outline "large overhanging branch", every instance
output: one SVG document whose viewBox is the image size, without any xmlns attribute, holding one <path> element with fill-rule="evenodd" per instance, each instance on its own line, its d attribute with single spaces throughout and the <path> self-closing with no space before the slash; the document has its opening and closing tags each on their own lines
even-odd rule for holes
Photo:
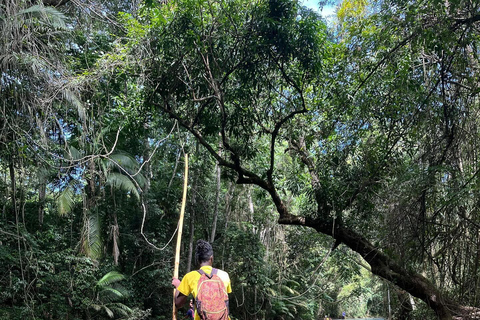
<svg viewBox="0 0 480 320">
<path fill-rule="evenodd" d="M 168 106 L 152 102 L 152 104 L 160 108 L 173 119 L 177 120 L 179 124 L 189 131 L 190 133 L 194 135 L 198 142 L 207 149 L 208 152 L 218 161 L 219 165 L 229 168 L 233 170 L 238 173 L 238 178 L 237 183 L 242 184 L 254 184 L 266 190 L 270 189 L 270 184 L 266 181 L 253 172 L 242 167 L 239 161 L 230 162 L 224 159 L 213 147 L 205 138 L 202 133 L 192 126 L 191 126 L 186 122 L 170 108 Z"/>
<path fill-rule="evenodd" d="M 308 111 L 303 103 L 302 109 L 293 111 L 276 123 L 273 131 L 271 134 L 270 157 L 270 165 L 268 170 L 267 171 L 267 178 L 269 183 L 273 185 L 273 175 L 275 155 L 275 146 L 276 140 L 280 130 L 285 123 L 292 119 L 297 115 L 300 114 L 305 113 Z M 299 94 L 301 95 L 301 91 Z"/>
<path fill-rule="evenodd" d="M 451 314 L 460 314 L 464 313 L 461 307 L 446 299 L 440 291 L 427 279 L 419 274 L 410 272 L 399 265 L 392 259 L 386 255 L 378 248 L 371 244 L 364 236 L 344 225 L 341 219 L 335 219 L 329 216 L 325 203 L 320 203 L 321 197 L 317 196 L 319 214 L 317 218 L 305 217 L 300 217 L 289 214 L 287 208 L 282 208 L 286 212 L 279 218 L 279 223 L 290 225 L 299 225 L 313 228 L 319 232 L 332 237 L 336 240 L 336 243 L 342 243 L 360 255 L 371 267 L 372 273 L 394 284 L 425 302 L 428 305 L 436 312 L 440 319 L 451 319 Z M 298 141 L 290 140 L 290 147 L 296 152 L 300 159 L 307 167 L 310 173 L 312 183 L 315 189 L 316 194 L 321 193 L 319 179 L 316 173 L 314 161 L 309 156 L 306 150 L 303 140 Z M 276 205 L 281 208 L 281 203 L 272 197 Z M 359 193 L 362 186 L 361 182 L 355 194 Z"/>
<path fill-rule="evenodd" d="M 280 206 L 282 209 L 287 210 L 280 218 L 278 223 L 288 225 L 297 225 L 310 227 L 323 234 L 333 237 L 337 243 L 342 243 L 360 255 L 371 267 L 372 273 L 388 281 L 423 301 L 433 309 L 440 319 L 452 319 L 452 314 L 456 315 L 465 314 L 468 310 L 444 297 L 442 293 L 427 279 L 420 274 L 411 272 L 398 265 L 395 261 L 387 256 L 360 234 L 344 226 L 338 221 L 336 221 L 332 218 L 328 220 L 324 219 L 304 217 L 300 217 L 289 214 L 287 209 Z"/>
<path fill-rule="evenodd" d="M 276 190 L 274 185 L 263 179 L 254 173 L 244 168 L 238 163 L 234 163 L 223 158 L 219 154 L 197 129 L 189 125 L 169 107 L 154 103 L 172 118 L 176 120 L 196 138 L 218 162 L 222 166 L 232 169 L 238 174 L 237 183 L 257 185 L 269 193 L 279 215 L 278 223 L 286 225 L 295 225 L 309 227 L 323 234 L 333 237 L 338 243 L 342 243 L 359 254 L 371 267 L 372 273 L 389 281 L 423 301 L 433 309 L 440 319 L 452 319 L 452 314 L 459 316 L 454 319 L 465 319 L 469 317 L 474 320 L 478 310 L 460 306 L 444 297 L 442 293 L 427 279 L 419 274 L 408 271 L 402 267 L 376 247 L 360 234 L 343 225 L 341 221 L 325 218 L 325 214 L 318 218 L 293 215 L 284 203 Z"/>
</svg>

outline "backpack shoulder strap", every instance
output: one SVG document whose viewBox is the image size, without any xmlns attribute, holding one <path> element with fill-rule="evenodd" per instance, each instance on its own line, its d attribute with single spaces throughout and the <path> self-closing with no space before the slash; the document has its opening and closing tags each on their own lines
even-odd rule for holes
<svg viewBox="0 0 480 320">
<path fill-rule="evenodd" d="M 199 275 L 206 275 L 210 280 L 213 276 L 213 275 L 217 274 L 218 270 L 219 269 L 212 268 L 212 270 L 211 274 L 207 274 L 206 272 L 201 269 L 198 269 L 197 272 L 201 274 Z"/>
</svg>

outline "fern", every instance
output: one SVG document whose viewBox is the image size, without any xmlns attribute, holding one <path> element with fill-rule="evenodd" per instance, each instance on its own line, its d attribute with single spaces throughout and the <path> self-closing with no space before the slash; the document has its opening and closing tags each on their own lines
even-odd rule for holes
<svg viewBox="0 0 480 320">
<path fill-rule="evenodd" d="M 114 304 L 119 313 L 120 313 L 126 316 L 132 313 L 134 311 L 123 303 L 116 303 Z"/>
</svg>

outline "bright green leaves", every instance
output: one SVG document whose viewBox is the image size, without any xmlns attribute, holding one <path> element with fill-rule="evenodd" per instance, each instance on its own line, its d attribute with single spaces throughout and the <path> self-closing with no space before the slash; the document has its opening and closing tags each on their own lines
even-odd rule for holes
<svg viewBox="0 0 480 320">
<path fill-rule="evenodd" d="M 129 155 L 124 153 L 114 153 L 103 161 L 102 165 L 106 179 L 106 185 L 119 189 L 128 194 L 134 195 L 138 200 L 140 197 L 140 191 L 145 183 L 145 178 L 140 172 L 138 161 Z"/>
<path fill-rule="evenodd" d="M 127 31 L 127 36 L 133 43 L 131 44 L 138 44 L 145 36 L 149 30 L 148 26 L 142 24 L 129 13 L 119 12 L 119 21 L 126 27 Z"/>
<path fill-rule="evenodd" d="M 97 297 L 91 305 L 91 308 L 97 311 L 107 314 L 109 318 L 114 318 L 115 315 L 127 317 L 132 314 L 133 310 L 123 303 L 124 301 L 130 294 L 119 282 L 125 279 L 124 275 L 116 271 L 110 271 L 101 278 L 96 284 L 96 289 Z"/>
<path fill-rule="evenodd" d="M 251 160 L 260 155 L 268 155 L 271 134 L 278 129 L 288 116 L 308 110 L 307 104 L 316 89 L 310 82 L 322 72 L 322 58 L 327 55 L 324 24 L 316 14 L 298 6 L 297 2 L 271 0 L 254 5 L 247 1 L 239 0 L 226 2 L 208 1 L 178 1 L 166 15 L 166 23 L 155 28 L 152 41 L 155 57 L 150 65 L 148 74 L 153 92 L 149 98 L 154 105 L 165 110 L 175 118 L 182 119 L 187 127 L 203 136 L 218 140 L 218 134 L 222 132 L 224 146 L 242 160 Z M 269 161 L 258 161 L 265 166 Z"/>
<path fill-rule="evenodd" d="M 345 23 L 348 19 L 356 19 L 364 17 L 367 11 L 367 7 L 368 3 L 367 0 L 345 0 L 341 2 L 340 7 L 337 12 L 337 16 L 341 23 Z"/>
<path fill-rule="evenodd" d="M 166 22 L 165 16 L 170 15 L 169 8 L 171 7 L 166 5 L 162 6 L 155 6 L 143 5 L 139 10 L 135 17 L 130 13 L 122 12 L 118 13 L 119 22 L 123 25 L 127 32 L 125 36 L 128 42 L 122 41 L 126 44 L 129 44 L 130 46 L 143 45 L 147 36 L 157 28 L 161 28 Z"/>
</svg>

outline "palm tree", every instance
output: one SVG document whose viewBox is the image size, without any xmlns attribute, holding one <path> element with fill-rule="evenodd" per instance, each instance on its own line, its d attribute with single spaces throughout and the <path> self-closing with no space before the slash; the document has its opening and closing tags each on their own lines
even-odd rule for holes
<svg viewBox="0 0 480 320">
<path fill-rule="evenodd" d="M 112 255 L 114 260 L 114 264 L 117 265 L 120 254 L 119 245 L 119 227 L 117 219 L 116 204 L 114 203 L 110 212 L 101 212 L 97 210 L 95 205 L 91 205 L 87 198 L 97 196 L 92 193 L 103 192 L 101 196 L 105 200 L 105 187 L 109 187 L 112 193 L 120 192 L 140 200 L 140 192 L 145 182 L 145 178 L 140 172 L 140 167 L 138 161 L 132 156 L 123 152 L 116 152 L 111 154 L 106 157 L 98 157 L 93 155 L 88 157 L 83 156 L 84 153 L 72 147 L 70 154 L 74 158 L 70 158 L 71 165 L 80 165 L 84 164 L 83 171 L 85 173 L 93 168 L 100 168 L 95 173 L 89 172 L 90 180 L 94 186 L 95 190 L 87 190 L 78 180 L 72 179 L 69 183 L 64 185 L 63 190 L 58 194 L 57 201 L 58 210 L 60 214 L 71 213 L 76 204 L 82 203 L 83 219 L 83 224 L 79 246 L 79 251 L 89 257 L 94 259 L 98 259 L 102 257 L 104 253 L 104 239 L 102 231 L 104 230 L 104 222 L 107 217 L 110 221 L 109 236 L 112 242 Z M 88 163 L 93 163 L 93 165 L 85 165 L 84 160 L 89 158 Z"/>
<path fill-rule="evenodd" d="M 128 297 L 129 293 L 124 287 L 119 284 L 125 277 L 117 271 L 111 271 L 104 275 L 96 284 L 96 295 L 91 307 L 96 311 L 106 314 L 109 318 L 113 318 L 117 315 L 126 317 L 132 313 L 132 309 L 121 302 Z"/>
<path fill-rule="evenodd" d="M 29 6 L 30 2 L 19 0 L 8 0 L 0 3 L 0 141 L 1 149 L 0 158 L 9 164 L 9 168 L 11 180 L 11 190 L 15 214 L 18 215 L 18 208 L 15 183 L 17 168 L 20 164 L 19 159 L 27 159 L 31 161 L 41 161 L 45 170 L 38 170 L 39 202 L 43 204 L 46 194 L 45 189 L 47 182 L 45 173 L 48 169 L 46 153 L 47 146 L 53 144 L 58 145 L 60 138 L 53 133 L 59 124 L 57 107 L 60 101 L 68 101 L 75 102 L 77 107 L 81 107 L 74 95 L 66 88 L 64 79 L 67 74 L 63 56 L 64 37 L 68 34 L 67 19 L 61 12 L 54 8 L 41 5 Z M 43 224 L 43 206 L 39 208 L 39 224 Z"/>
</svg>

